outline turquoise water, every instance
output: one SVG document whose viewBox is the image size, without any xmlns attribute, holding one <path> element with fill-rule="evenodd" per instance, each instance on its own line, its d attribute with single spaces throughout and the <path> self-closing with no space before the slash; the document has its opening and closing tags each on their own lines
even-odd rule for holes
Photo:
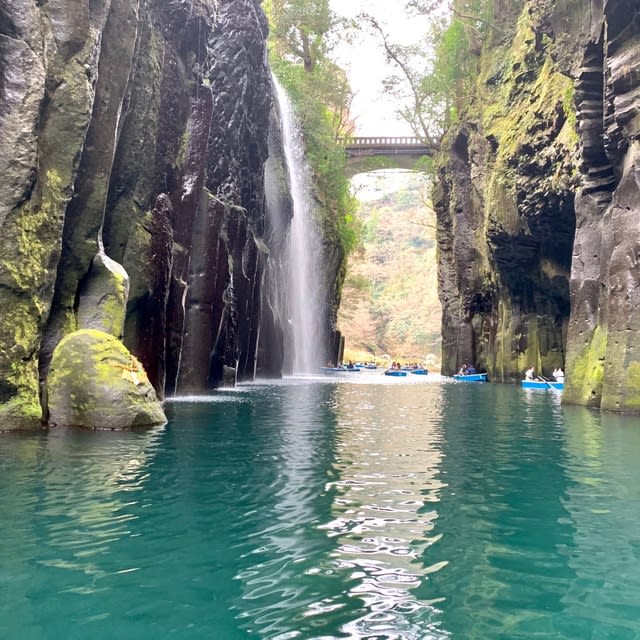
<svg viewBox="0 0 640 640">
<path fill-rule="evenodd" d="M 508 640 L 528 639 L 623 640 L 640 638 L 640 422 L 561 406 L 556 391 L 525 391 L 511 386 L 394 380 L 366 374 L 351 382 L 311 380 L 247 386 L 203 399 L 168 404 L 169 425 L 153 431 L 116 433 L 59 430 L 33 435 L 2 435 L 0 448 L 0 639 L 213 639 Z"/>
</svg>

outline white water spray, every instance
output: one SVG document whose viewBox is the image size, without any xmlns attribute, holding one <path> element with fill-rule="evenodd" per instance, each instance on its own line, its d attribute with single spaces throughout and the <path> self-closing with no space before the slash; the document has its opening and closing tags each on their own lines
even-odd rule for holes
<svg viewBox="0 0 640 640">
<path fill-rule="evenodd" d="M 288 309 L 287 316 L 291 331 L 286 349 L 293 348 L 293 358 L 286 358 L 293 363 L 293 373 L 310 373 L 317 369 L 325 352 L 323 341 L 323 307 L 321 298 L 322 250 L 315 215 L 315 203 L 312 197 L 310 172 L 306 159 L 302 137 L 292 105 L 285 91 L 274 76 L 273 80 L 280 111 L 284 152 L 288 174 L 290 191 L 293 203 L 293 216 L 289 233 L 288 252 Z"/>
</svg>

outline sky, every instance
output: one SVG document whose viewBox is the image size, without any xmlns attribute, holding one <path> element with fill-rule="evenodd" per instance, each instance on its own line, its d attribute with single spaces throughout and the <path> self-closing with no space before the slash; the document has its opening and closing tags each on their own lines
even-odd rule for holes
<svg viewBox="0 0 640 640">
<path fill-rule="evenodd" d="M 355 96 L 352 107 L 352 114 L 356 120 L 356 135 L 367 136 L 391 136 L 414 135 L 408 125 L 394 115 L 395 107 L 391 97 L 383 93 L 382 81 L 396 70 L 387 63 L 380 41 L 372 35 L 364 35 L 356 42 L 342 46 L 337 50 L 336 60 L 347 72 Z M 406 44 L 416 41 L 426 30 L 426 20 L 407 17 L 403 12 L 404 1 L 400 0 L 330 0 L 332 10 L 341 17 L 353 18 L 360 12 L 365 11 L 374 16 L 394 42 Z"/>
</svg>

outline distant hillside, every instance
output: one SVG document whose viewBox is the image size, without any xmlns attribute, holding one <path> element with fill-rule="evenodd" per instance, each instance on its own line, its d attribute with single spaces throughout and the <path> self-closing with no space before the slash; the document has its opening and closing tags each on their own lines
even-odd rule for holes
<svg viewBox="0 0 640 640">
<path fill-rule="evenodd" d="M 428 362 L 432 368 L 439 369 L 441 309 L 437 294 L 436 248 L 435 239 L 435 215 L 428 203 L 429 183 L 426 175 L 402 171 L 388 170 L 354 176 L 353 187 L 360 204 L 358 213 L 364 228 L 362 250 L 350 258 L 338 321 L 339 327 L 346 339 L 346 357 L 356 359 L 374 358 L 382 360 L 385 355 L 394 360 Z"/>
</svg>

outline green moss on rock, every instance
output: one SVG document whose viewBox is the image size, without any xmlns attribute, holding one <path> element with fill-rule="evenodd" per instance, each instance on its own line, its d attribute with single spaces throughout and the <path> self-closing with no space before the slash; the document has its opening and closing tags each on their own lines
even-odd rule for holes
<svg viewBox="0 0 640 640">
<path fill-rule="evenodd" d="M 604 367 L 607 344 L 607 333 L 602 329 L 596 326 L 590 339 L 579 353 L 568 359 L 566 370 L 566 377 L 563 401 L 572 404 L 596 407 L 600 406 L 604 376 Z"/>
<path fill-rule="evenodd" d="M 108 333 L 118 338 L 122 338 L 125 316 L 125 312 L 129 289 L 129 278 L 127 273 L 121 265 L 107 257 L 101 246 L 99 251 L 94 258 L 89 272 L 81 288 L 77 313 L 77 325 L 79 329 L 94 329 Z"/>
<path fill-rule="evenodd" d="M 624 395 L 625 405 L 622 409 L 636 412 L 640 410 L 640 362 L 632 362 L 628 367 L 626 373 L 623 395 Z"/>
<path fill-rule="evenodd" d="M 140 426 L 150 426 L 166 423 L 166 418 L 154 391 L 142 366 L 117 338 L 101 331 L 87 329 L 74 332 L 63 339 L 54 351 L 47 381 L 49 423 L 60 425 L 72 425 L 104 429 L 122 429 Z"/>
</svg>

